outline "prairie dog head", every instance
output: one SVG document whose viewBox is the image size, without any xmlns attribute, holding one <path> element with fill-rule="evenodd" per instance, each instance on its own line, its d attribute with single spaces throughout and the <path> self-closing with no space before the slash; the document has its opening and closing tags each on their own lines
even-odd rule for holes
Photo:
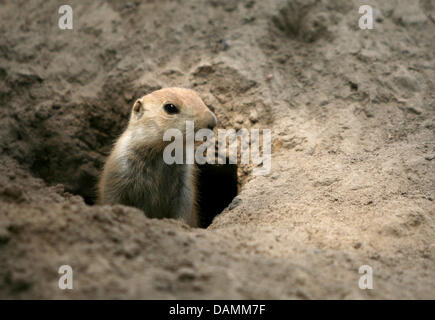
<svg viewBox="0 0 435 320">
<path fill-rule="evenodd" d="M 193 90 L 181 88 L 165 88 L 153 92 L 140 98 L 134 103 L 129 121 L 128 128 L 133 136 L 136 143 L 147 145 L 154 147 L 164 145 L 163 136 L 166 130 L 171 129 L 179 129 L 184 135 L 186 132 L 186 121 L 194 121 L 195 130 L 207 128 L 212 130 L 216 125 L 217 121 L 216 117 L 203 102 L 198 93 Z"/>
</svg>

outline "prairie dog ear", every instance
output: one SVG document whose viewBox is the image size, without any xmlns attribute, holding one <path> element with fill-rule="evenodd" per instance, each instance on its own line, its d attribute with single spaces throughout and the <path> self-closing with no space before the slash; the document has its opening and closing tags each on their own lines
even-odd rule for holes
<svg viewBox="0 0 435 320">
<path fill-rule="evenodd" d="M 132 110 L 132 115 L 137 119 L 141 118 L 144 112 L 144 107 L 142 102 L 139 98 L 134 104 Z"/>
</svg>

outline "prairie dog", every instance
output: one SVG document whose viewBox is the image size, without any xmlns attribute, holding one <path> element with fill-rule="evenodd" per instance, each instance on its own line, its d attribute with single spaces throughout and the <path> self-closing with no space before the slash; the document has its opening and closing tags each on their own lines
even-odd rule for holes
<svg viewBox="0 0 435 320">
<path fill-rule="evenodd" d="M 194 227 L 198 225 L 198 218 L 196 210 L 196 200 L 195 165 L 183 164 L 166 164 L 163 159 L 163 150 L 171 142 L 163 141 L 164 132 L 168 129 L 173 128 L 180 130 L 185 137 L 187 120 L 194 121 L 195 130 L 206 128 L 214 129 L 217 122 L 216 116 L 212 113 L 195 91 L 182 88 L 165 88 L 144 96 L 134 103 L 127 128 L 116 142 L 105 164 L 98 186 L 98 203 L 103 204 L 122 204 L 142 209 L 147 216 L 153 218 L 171 218 L 182 219 L 190 225 Z"/>
</svg>

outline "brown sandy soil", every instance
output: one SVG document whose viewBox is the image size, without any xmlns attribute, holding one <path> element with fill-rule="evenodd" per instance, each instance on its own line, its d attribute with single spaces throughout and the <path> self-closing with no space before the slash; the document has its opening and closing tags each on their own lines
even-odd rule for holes
<svg viewBox="0 0 435 320">
<path fill-rule="evenodd" d="M 343 299 L 435 298 L 434 143 L 435 108 L 434 103 L 435 5 L 433 1 L 368 1 L 375 9 L 376 21 L 372 30 L 359 30 L 359 1 L 288 0 L 194 1 L 68 1 L 74 11 L 74 30 L 58 29 L 58 1 L 24 1 L 0 0 L 0 298 L 168 298 Z M 112 143 L 125 126 L 134 99 L 159 87 L 182 86 L 196 89 L 216 113 L 223 128 L 271 128 L 273 133 L 272 172 L 268 175 L 252 176 L 250 166 L 239 166 L 240 193 L 207 229 L 192 229 L 178 221 L 149 219 L 139 210 L 121 206 L 92 206 L 96 179 Z M 58 289 L 58 268 L 65 263 L 74 270 L 74 290 Z M 360 265 L 373 267 L 373 290 L 361 290 L 358 286 Z"/>
</svg>

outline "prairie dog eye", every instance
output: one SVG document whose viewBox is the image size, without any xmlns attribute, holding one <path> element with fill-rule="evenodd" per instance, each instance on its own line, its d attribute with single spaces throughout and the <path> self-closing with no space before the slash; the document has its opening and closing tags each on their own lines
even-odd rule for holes
<svg viewBox="0 0 435 320">
<path fill-rule="evenodd" d="M 179 110 L 174 104 L 168 103 L 163 106 L 163 107 L 166 113 L 171 114 L 175 114 L 179 113 Z"/>
</svg>

